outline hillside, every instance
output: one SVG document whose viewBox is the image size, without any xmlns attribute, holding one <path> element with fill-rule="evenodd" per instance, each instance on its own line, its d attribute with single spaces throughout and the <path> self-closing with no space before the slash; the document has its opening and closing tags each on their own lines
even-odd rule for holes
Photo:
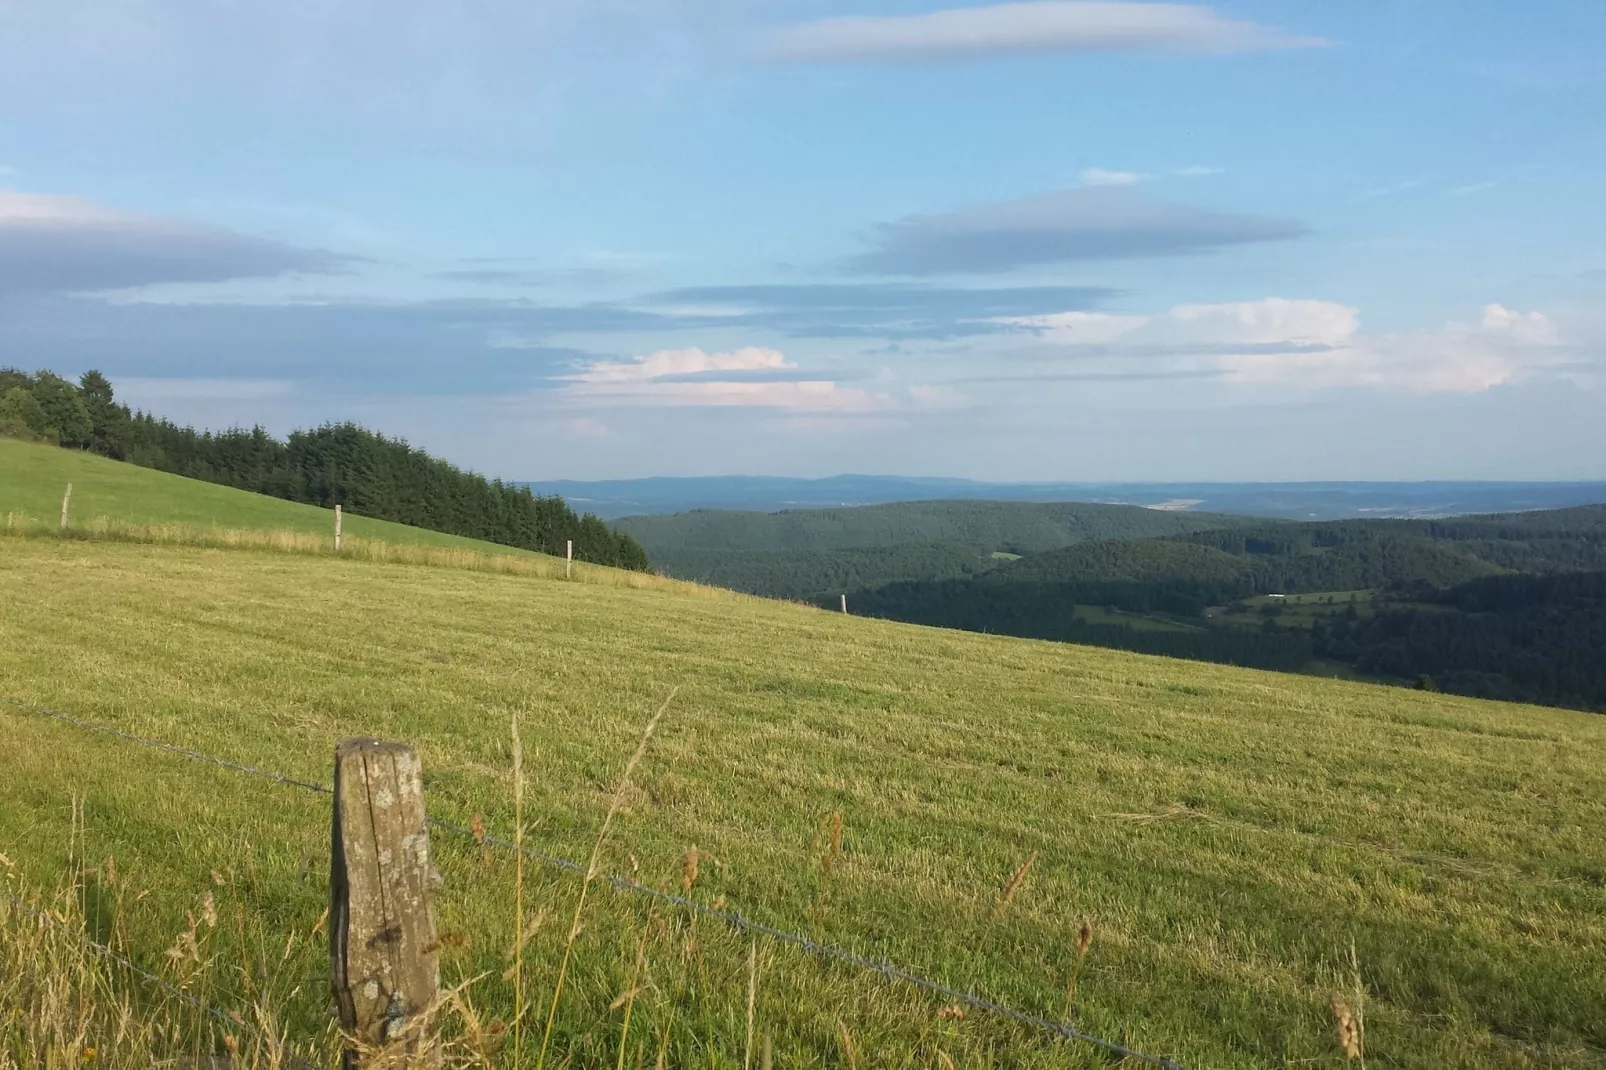
<svg viewBox="0 0 1606 1070">
<path fill-rule="evenodd" d="M 1580 654 L 1578 636 L 1593 634 L 1606 616 L 1606 600 L 1561 599 L 1567 585 L 1528 585 L 1529 597 L 1492 606 L 1473 597 L 1480 582 L 1506 577 L 1584 576 L 1606 570 L 1606 505 L 1438 521 L 1384 520 L 1238 525 L 1168 537 L 1087 543 L 1025 557 L 971 577 L 940 577 L 883 584 L 848 595 L 855 612 L 926 624 L 1086 643 L 1290 671 L 1346 665 L 1366 674 L 1409 681 L 1424 677 L 1461 692 L 1606 710 L 1606 665 Z M 1356 624 L 1362 607 L 1387 619 L 1364 628 Z M 1284 617 L 1298 595 L 1299 613 Z"/>
<path fill-rule="evenodd" d="M 1076 502 L 1042 503 L 950 500 L 909 502 L 844 509 L 789 510 L 775 513 L 716 511 L 695 511 L 667 516 L 635 516 L 616 521 L 613 527 L 635 537 L 652 554 L 666 559 L 677 551 L 772 551 L 853 549 L 933 542 L 962 543 L 988 552 L 1035 553 L 1093 539 L 1130 538 L 1188 533 L 1239 520 L 1208 514 L 1182 514 L 1129 506 Z"/>
<path fill-rule="evenodd" d="M 92 525 L 98 518 L 130 526 L 177 525 L 234 530 L 287 531 L 332 538 L 332 511 L 133 465 L 92 454 L 0 436 L 0 514 L 32 519 L 52 526 L 59 522 L 61 500 L 68 484 L 72 484 L 71 518 L 76 526 Z M 532 556 L 529 551 L 347 513 L 343 517 L 344 534 L 393 544 L 463 549 L 481 553 Z"/>
<path fill-rule="evenodd" d="M 539 851 L 584 860 L 620 769 L 651 712 L 676 690 L 601 865 L 675 890 L 688 885 L 688 848 L 700 861 L 689 895 L 1055 1019 L 1062 1013 L 1079 925 L 1089 921 L 1094 940 L 1073 1001 L 1078 1026 L 1202 1068 L 1334 1063 L 1328 995 L 1352 988 L 1351 944 L 1366 994 L 1369 1056 L 1386 1065 L 1599 1067 L 1606 980 L 1606 720 L 1585 715 L 892 623 L 780 604 L 312 556 L 33 537 L 0 537 L 0 696 L 309 781 L 324 781 L 333 742 L 354 733 L 407 739 L 421 748 L 432 814 L 510 834 L 508 719 L 518 711 L 530 773 L 525 816 Z M 203 933 L 221 962 L 279 961 L 272 978 L 318 978 L 328 966 L 315 926 L 327 901 L 328 819 L 323 798 L 136 746 L 0 703 L 0 849 L 12 880 L 43 887 L 89 858 L 120 943 L 139 964 L 170 976 L 169 949 L 206 892 L 225 923 Z M 1101 1057 L 978 1012 L 957 1018 L 919 990 L 671 914 L 652 918 L 638 901 L 597 888 L 572 968 L 554 1046 L 573 1065 L 613 1064 L 621 994 L 643 933 L 652 982 L 636 1009 L 643 1036 L 665 1037 L 671 1064 L 740 1064 L 750 955 L 759 1026 L 774 1037 L 778 1065 L 840 1064 L 845 1029 L 868 1065 L 931 1065 L 939 1047 L 958 1065 L 1104 1066 Z M 511 991 L 501 977 L 514 881 L 509 859 L 439 834 L 443 929 L 461 936 L 444 958 L 446 978 L 472 978 L 482 1012 L 505 1018 Z M 292 1037 L 328 1029 L 322 986 L 265 981 L 254 967 L 209 973 L 207 999 L 231 1008 L 271 988 Z M 533 866 L 523 890 L 531 910 L 571 910 L 578 878 Z M 526 952 L 537 1000 L 549 994 L 566 924 L 546 924 Z M 171 508 L 207 515 L 185 492 L 219 489 L 178 480 Z M 1004 910 L 998 890 L 1027 857 L 1036 859 Z M 821 847 L 839 813 L 841 857 Z"/>
<path fill-rule="evenodd" d="M 1559 508 L 1606 500 L 1606 483 L 1451 481 L 1401 482 L 1189 483 L 992 483 L 960 479 L 857 475 L 840 475 L 817 479 L 747 476 L 664 477 L 598 481 L 544 480 L 527 484 L 541 494 L 555 494 L 605 518 L 678 513 L 702 509 L 774 512 L 785 509 L 834 508 L 937 499 L 1046 502 L 1085 501 L 1177 508 L 1210 513 L 1304 520 L 1376 517 L 1443 516 Z"/>
<path fill-rule="evenodd" d="M 347 421 L 294 430 L 282 440 L 261 427 L 198 430 L 118 402 L 111 382 L 100 371 L 86 371 L 76 384 L 45 369 L 33 374 L 0 365 L 0 436 L 85 451 L 118 461 L 327 509 L 340 507 L 360 515 L 549 554 L 562 554 L 587 562 L 644 571 L 650 566 L 642 547 L 592 514 L 577 514 L 561 498 L 535 495 L 526 487 L 515 486 L 462 469 L 406 442 Z"/>
<path fill-rule="evenodd" d="M 843 593 L 900 581 L 956 578 L 976 575 L 993 567 L 999 562 L 973 547 L 953 542 L 916 542 L 897 545 L 831 550 L 754 551 L 696 550 L 667 550 L 656 561 L 669 574 L 689 581 L 720 586 L 768 598 L 819 602 L 834 600 Z"/>
<path fill-rule="evenodd" d="M 998 564 L 994 554 L 1030 554 L 1091 540 L 1180 534 L 1247 521 L 1208 514 L 1183 514 L 1125 506 L 1075 502 L 1035 503 L 954 500 L 910 502 L 845 509 L 791 510 L 776 513 L 696 511 L 670 516 L 636 516 L 615 522 L 615 528 L 640 542 L 658 568 L 673 576 L 774 598 L 816 600 L 899 581 L 936 580 L 976 575 Z"/>
</svg>

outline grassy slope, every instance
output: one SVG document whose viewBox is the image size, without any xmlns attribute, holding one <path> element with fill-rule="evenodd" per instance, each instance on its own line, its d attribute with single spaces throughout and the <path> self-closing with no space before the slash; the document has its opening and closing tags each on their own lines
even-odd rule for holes
<svg viewBox="0 0 1606 1070">
<path fill-rule="evenodd" d="M 76 525 L 104 517 L 134 525 L 181 524 L 231 529 L 268 529 L 332 535 L 331 511 L 117 462 L 87 453 L 0 437 L 0 514 L 13 513 L 55 524 L 59 518 L 62 496 L 68 483 L 72 483 L 71 518 Z M 468 549 L 484 553 L 523 554 L 527 551 L 348 513 L 343 518 L 344 534 L 396 544 Z"/>
<path fill-rule="evenodd" d="M 638 728 L 671 688 L 680 688 L 604 864 L 675 886 L 688 843 L 712 853 L 694 894 L 902 962 L 1038 1012 L 1057 1015 L 1077 924 L 1091 918 L 1098 934 L 1078 996 L 1082 1025 L 1211 1068 L 1333 1059 L 1327 1002 L 1353 941 L 1372 998 L 1366 1010 L 1373 1058 L 1399 1065 L 1602 1066 L 1606 1031 L 1606 721 L 1597 717 L 893 624 L 798 608 L 452 571 L 241 552 L 3 538 L 0 551 L 0 692 L 303 777 L 324 778 L 333 741 L 359 732 L 413 740 L 422 749 L 433 811 L 511 827 L 506 722 L 523 709 L 537 844 L 582 859 Z M 215 869 L 230 882 L 222 895 L 278 928 L 310 929 L 322 906 L 326 823 L 321 799 L 96 738 L 0 707 L 0 850 L 42 880 L 64 862 L 70 793 L 86 797 L 88 858 L 116 854 L 124 886 L 151 890 L 126 923 L 135 949 L 156 963 Z M 938 1023 L 935 1003 L 902 988 L 765 949 L 758 1012 L 787 1065 L 839 1064 L 835 1018 L 850 1025 L 871 1065 L 932 1065 L 937 1042 L 967 1066 L 1096 1065 L 980 1016 Z M 679 927 L 653 949 L 658 988 L 637 1022 L 678 1021 L 677 1065 L 740 1063 L 746 946 L 721 932 Z M 615 895 L 601 892 L 564 1011 L 560 1046 L 581 1064 L 612 1058 L 610 1000 L 627 987 L 635 921 Z M 510 866 L 442 840 L 445 925 L 470 937 L 446 973 L 497 971 L 511 890 Z M 833 809 L 844 813 L 846 853 L 821 910 L 817 830 Z M 1000 883 L 1033 850 L 1042 853 L 1003 921 L 989 921 Z M 536 989 L 549 985 L 564 922 L 549 924 L 532 951 Z M 530 898 L 566 910 L 575 882 L 541 873 Z M 324 969 L 313 946 L 298 965 L 314 978 Z M 307 1015 L 322 1012 L 316 984 L 308 984 Z"/>
<path fill-rule="evenodd" d="M 1076 926 L 1090 918 L 1098 934 L 1077 998 L 1082 1026 L 1209 1067 L 1332 1061 L 1327 993 L 1343 984 L 1352 940 L 1368 987 L 1371 1055 L 1398 1065 L 1604 1066 L 1606 1042 L 1606 721 L 1594 717 L 1010 639 L 930 630 L 760 602 L 322 557 L 0 537 L 0 692 L 231 758 L 323 780 L 333 742 L 358 732 L 412 740 L 423 750 L 432 812 L 510 829 L 507 717 L 522 710 L 536 845 L 582 859 L 637 730 L 671 688 L 680 688 L 603 865 L 677 887 L 688 843 L 710 853 L 693 894 L 899 962 L 1049 1016 L 1059 1013 Z M 272 933 L 311 933 L 323 905 L 327 818 L 322 799 L 101 738 L 0 705 L 0 853 L 36 884 L 66 869 L 71 796 L 85 799 L 84 858 L 116 857 L 129 904 L 120 929 L 136 957 L 154 967 L 217 872 L 221 907 Z M 1098 1065 L 982 1016 L 940 1022 L 928 997 L 761 944 L 758 1016 L 785 1065 L 840 1064 L 837 1016 L 850 1026 L 869 1065 L 932 1066 L 938 1044 L 965 1066 Z M 740 1063 L 748 948 L 726 931 L 650 921 L 652 995 L 637 1006 L 638 1029 L 668 1028 L 677 1065 Z M 0 507 L 54 515 L 54 483 L 72 479 L 117 519 L 284 525 L 301 507 L 57 451 L 30 452 L 0 439 Z M 579 1065 L 608 1060 L 641 920 L 632 903 L 599 893 L 560 1019 L 559 1047 Z M 496 1011 L 513 873 L 505 860 L 439 837 L 443 926 L 469 939 L 448 957 L 447 975 L 490 973 L 482 995 Z M 818 830 L 834 809 L 843 812 L 846 853 L 822 894 Z M 549 923 L 530 950 L 535 991 L 548 993 L 566 920 Z M 563 914 L 577 881 L 538 868 L 528 898 Z M 1032 851 L 1042 852 L 1003 920 L 990 918 L 1003 879 Z M 303 942 L 279 972 L 315 979 L 325 967 L 314 940 Z M 325 997 L 310 979 L 295 1004 L 307 1029 L 325 1019 Z"/>
</svg>

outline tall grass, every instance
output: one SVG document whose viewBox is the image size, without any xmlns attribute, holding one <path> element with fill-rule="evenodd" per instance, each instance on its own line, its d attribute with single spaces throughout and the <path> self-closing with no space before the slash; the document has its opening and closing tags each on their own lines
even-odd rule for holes
<svg viewBox="0 0 1606 1070">
<path fill-rule="evenodd" d="M 344 534 L 339 551 L 334 550 L 332 537 L 288 529 L 237 529 L 178 523 L 132 523 L 101 517 L 60 527 L 26 515 L 7 513 L 0 535 L 30 539 L 51 539 L 263 551 L 286 554 L 333 557 L 351 561 L 444 568 L 574 582 L 620 588 L 669 591 L 706 598 L 750 600 L 752 596 L 653 574 L 575 562 L 571 573 L 562 559 L 527 551 L 487 552 L 452 547 L 398 543 Z"/>
<path fill-rule="evenodd" d="M 314 1052 L 332 1048 L 333 1026 L 322 1036 L 292 1042 L 279 1010 L 303 981 L 287 968 L 311 937 L 303 931 L 279 936 L 245 932 L 244 911 L 233 911 L 242 938 L 256 947 L 236 962 L 225 959 L 216 936 L 229 922 L 231 889 L 205 890 L 160 963 L 147 970 L 132 964 L 138 953 L 127 944 L 124 922 L 132 900 L 110 858 L 100 866 L 80 868 L 51 894 L 40 893 L 9 873 L 0 884 L 0 1069 L 97 1067 L 101 1070 L 148 1070 L 155 1066 L 209 1067 L 214 1056 L 232 1070 L 307 1070 Z M 230 975 L 253 995 L 248 1001 L 222 1000 Z"/>
</svg>

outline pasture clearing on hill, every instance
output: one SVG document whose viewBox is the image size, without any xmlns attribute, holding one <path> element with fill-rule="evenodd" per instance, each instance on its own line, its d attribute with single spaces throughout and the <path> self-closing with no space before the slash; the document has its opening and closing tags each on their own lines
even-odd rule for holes
<svg viewBox="0 0 1606 1070">
<path fill-rule="evenodd" d="M 249 549 L 306 555 L 334 556 L 332 511 L 115 461 L 89 453 L 0 437 L 0 536 L 171 545 L 218 549 Z M 543 553 L 345 513 L 340 557 L 351 560 L 420 565 L 549 578 L 566 578 L 583 583 L 674 590 L 699 597 L 736 599 L 743 595 L 644 573 L 564 560 Z M 58 529 L 62 497 L 71 484 L 70 526 L 65 533 Z"/>
<path fill-rule="evenodd" d="M 332 538 L 332 515 L 329 510 L 144 468 L 82 451 L 0 437 L 0 514 L 13 514 L 56 525 L 66 485 L 72 484 L 71 515 L 75 526 L 89 530 L 97 518 L 122 529 L 146 527 L 278 531 L 310 535 L 320 540 Z M 476 552 L 540 556 L 524 550 L 348 513 L 343 518 L 344 536 L 393 544 L 472 550 Z"/>
<path fill-rule="evenodd" d="M 417 744 L 434 815 L 511 835 L 510 718 L 523 723 L 531 843 L 558 856 L 586 859 L 620 770 L 651 713 L 678 688 L 603 855 L 603 869 L 637 877 L 1054 1019 L 1063 1013 L 1081 924 L 1095 935 L 1071 1003 L 1079 1027 L 1201 1068 L 1339 1064 L 1328 996 L 1352 989 L 1351 947 L 1364 985 L 1368 1055 L 1390 1065 L 1606 1066 L 1606 720 L 1586 715 L 860 619 L 798 606 L 311 555 L 44 538 L 0 538 L 0 695 L 310 781 L 326 781 L 334 742 L 361 733 Z M 21 882 L 48 887 L 68 868 L 91 868 L 95 930 L 156 971 L 209 892 L 221 921 L 201 932 L 217 962 L 205 992 L 226 1007 L 272 990 L 294 1035 L 327 1035 L 326 961 L 317 936 L 328 864 L 327 800 L 0 706 L 0 847 Z M 947 1014 L 942 999 L 602 889 L 595 889 L 555 1028 L 556 1063 L 612 1065 L 620 1050 L 622 993 L 637 992 L 626 1065 L 649 1065 L 662 1045 L 672 1066 L 743 1064 L 749 982 L 758 1031 L 773 1037 L 778 1065 L 845 1065 L 850 1041 L 862 1066 L 931 1066 L 939 1048 L 961 1066 L 1103 1066 L 1102 1057 L 983 1013 Z M 439 834 L 442 928 L 463 940 L 445 954 L 445 979 L 481 977 L 472 991 L 488 1016 L 508 1016 L 512 860 Z M 549 915 L 526 949 L 531 997 L 543 1018 L 580 879 L 532 866 L 524 899 Z M 1001 909 L 1000 888 L 1034 854 L 1026 879 Z M 76 845 L 70 832 L 75 795 L 84 815 Z"/>
</svg>

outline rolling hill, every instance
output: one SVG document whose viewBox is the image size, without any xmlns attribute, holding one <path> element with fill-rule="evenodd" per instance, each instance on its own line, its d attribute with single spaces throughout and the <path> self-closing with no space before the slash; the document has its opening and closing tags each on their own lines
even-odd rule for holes
<svg viewBox="0 0 1606 1070">
<path fill-rule="evenodd" d="M 1311 520 L 1377 517 L 1444 516 L 1555 508 L 1606 501 L 1606 481 L 1577 483 L 1462 481 L 1388 482 L 1197 483 L 994 483 L 961 479 L 862 475 L 841 475 L 817 479 L 751 476 L 668 477 L 595 481 L 549 480 L 528 483 L 541 494 L 556 494 L 605 518 L 706 510 L 764 511 L 834 508 L 938 499 L 1045 502 L 1082 501 L 1118 503 L 1260 517 Z"/>
<path fill-rule="evenodd" d="M 817 600 L 897 581 L 936 580 L 975 575 L 998 563 L 994 556 L 1031 554 L 1092 540 L 1179 534 L 1248 521 L 1209 514 L 1183 514 L 1128 506 L 1078 502 L 1038 503 L 953 500 L 909 502 L 846 509 L 790 510 L 775 513 L 696 511 L 668 516 L 637 516 L 614 522 L 614 527 L 642 543 L 656 567 L 673 576 L 775 598 Z"/>
<path fill-rule="evenodd" d="M 1093 644 L 1291 671 L 1330 671 L 1335 662 L 1374 676 L 1447 686 L 1462 693 L 1606 709 L 1606 666 L 1588 656 L 1586 637 L 1606 626 L 1606 601 L 1573 596 L 1596 589 L 1592 578 L 1606 570 L 1606 505 L 1433 521 L 1381 520 L 1238 525 L 1168 537 L 1084 543 L 1021 558 L 972 576 L 895 581 L 848 594 L 856 612 L 910 622 Z M 1577 576 L 1574 592 L 1564 584 L 1520 583 L 1517 596 L 1495 603 L 1477 596 L 1484 580 Z M 1359 598 L 1386 619 L 1360 628 L 1354 604 Z M 1307 595 L 1300 618 L 1281 621 L 1286 596 Z M 1259 614 L 1249 614 L 1248 600 L 1259 600 Z"/>
<path fill-rule="evenodd" d="M 57 524 L 64 492 L 72 484 L 71 517 L 81 527 L 101 518 L 124 526 L 185 525 L 203 529 L 285 531 L 332 538 L 332 515 L 329 510 L 141 467 L 80 451 L 0 437 L 0 513 Z M 537 556 L 515 548 L 347 513 L 343 518 L 344 534 L 359 539 L 373 539 L 393 544 L 469 550 L 481 553 Z"/>
<path fill-rule="evenodd" d="M 56 538 L 0 536 L 0 696 L 305 780 L 324 781 L 334 741 L 357 734 L 406 739 L 420 747 L 432 814 L 510 834 L 509 719 L 521 720 L 528 775 L 525 818 L 539 850 L 584 860 L 644 722 L 674 693 L 602 856 L 602 866 L 1055 1019 L 1064 1012 L 1079 926 L 1089 922 L 1092 944 L 1071 1003 L 1078 1027 L 1200 1068 L 1338 1064 L 1328 998 L 1361 986 L 1370 1058 L 1383 1065 L 1595 1067 L 1606 1045 L 1606 718 L 868 619 L 749 599 L 710 600 L 669 585 L 638 589 L 301 554 Z M 221 921 L 201 934 L 224 967 L 194 983 L 209 1001 L 231 1008 L 271 989 L 290 1036 L 327 1035 L 321 974 L 329 821 L 323 798 L 94 734 L 16 706 L 0 706 L 0 845 L 11 885 L 48 886 L 67 872 L 87 872 L 120 948 L 143 967 L 170 974 L 168 950 L 210 903 Z M 555 1054 L 572 1065 L 613 1064 L 634 962 L 646 962 L 634 1021 L 674 1065 L 742 1062 L 747 1000 L 780 1065 L 842 1065 L 848 1036 L 864 1065 L 960 1065 L 1101 1067 L 1104 1057 L 983 1013 L 958 1014 L 916 989 L 597 888 L 559 1009 Z M 480 1012 L 506 1022 L 512 994 L 502 980 L 515 874 L 507 857 L 439 835 L 446 979 L 471 979 Z M 7 470 L 0 510 L 54 506 L 60 470 Z M 526 953 L 535 1000 L 549 999 L 567 921 L 536 928 Z M 579 878 L 532 866 L 525 902 L 567 919 Z M 169 509 L 205 524 L 216 514 L 174 481 Z M 238 518 L 270 505 L 229 498 Z"/>
</svg>

